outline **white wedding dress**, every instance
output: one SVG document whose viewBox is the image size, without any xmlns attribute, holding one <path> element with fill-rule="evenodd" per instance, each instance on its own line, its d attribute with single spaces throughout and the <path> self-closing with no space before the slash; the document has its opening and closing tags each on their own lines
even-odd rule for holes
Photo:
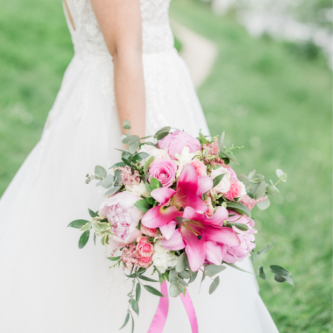
<svg viewBox="0 0 333 333">
<path fill-rule="evenodd" d="M 121 269 L 109 269 L 110 263 L 107 259 L 110 249 L 94 243 L 91 239 L 85 249 L 79 250 L 77 244 L 80 233 L 76 229 L 66 228 L 69 222 L 78 218 L 88 218 L 87 206 L 97 211 L 103 196 L 94 185 L 84 183 L 86 173 L 91 172 L 96 164 L 108 167 L 120 159 L 114 148 L 120 147 L 120 134 L 113 92 L 113 65 L 95 17 L 88 0 L 67 0 L 76 28 L 72 29 L 67 17 L 75 49 L 75 55 L 66 71 L 61 88 L 49 116 L 41 139 L 22 166 L 0 201 L 0 333 L 117 333 L 125 318 L 128 303 L 126 294 L 130 291 L 132 282 L 126 281 Z M 168 125 L 184 130 L 196 136 L 201 129 L 208 134 L 206 122 L 186 67 L 174 48 L 168 17 L 169 0 L 141 0 L 143 35 L 143 58 L 147 108 L 147 134 L 153 133 L 163 126 Z M 220 275 L 221 283 L 215 294 L 208 295 L 209 281 L 205 280 L 199 293 L 200 276 L 189 290 L 197 315 L 200 333 L 273 333 L 278 331 L 258 293 L 258 286 L 254 276 L 229 268 Z M 189 321 L 180 298 L 170 300 L 169 314 L 163 333 L 191 333 Z M 147 333 L 158 304 L 159 298 L 143 291 L 140 303 L 140 316 L 136 319 L 135 333 Z M 252 271 L 251 261 L 245 261 L 241 266 Z M 122 331 L 130 332 L 130 324 Z"/>
</svg>

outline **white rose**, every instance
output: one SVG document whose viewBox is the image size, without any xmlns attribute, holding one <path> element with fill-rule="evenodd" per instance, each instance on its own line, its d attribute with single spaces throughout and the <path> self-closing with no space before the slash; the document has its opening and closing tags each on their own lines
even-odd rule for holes
<svg viewBox="0 0 333 333">
<path fill-rule="evenodd" d="M 138 196 L 145 196 L 145 197 L 149 196 L 149 194 L 146 189 L 145 183 L 141 181 L 139 184 L 133 185 L 126 185 L 126 190 L 131 192 L 132 193 L 137 195 Z"/>
<path fill-rule="evenodd" d="M 222 174 L 224 174 L 224 176 L 218 185 L 214 187 L 211 191 L 216 194 L 219 193 L 226 193 L 230 190 L 231 184 L 231 175 L 229 170 L 223 167 L 220 167 L 220 168 L 213 170 L 210 177 L 213 179 L 218 176 Z"/>
<path fill-rule="evenodd" d="M 172 268 L 176 266 L 177 264 L 178 258 L 174 253 L 163 247 L 160 243 L 160 241 L 157 241 L 154 247 L 154 253 L 152 258 L 153 262 L 153 264 L 158 270 L 162 275 L 168 268 Z"/>
<path fill-rule="evenodd" d="M 140 150 L 139 152 L 144 152 L 154 157 L 154 161 L 157 160 L 163 159 L 168 160 L 170 160 L 170 158 L 168 154 L 165 150 L 156 148 L 150 145 L 143 145 Z M 141 161 L 141 164 L 144 165 L 145 163 L 149 158 L 149 157 Z"/>
<path fill-rule="evenodd" d="M 244 184 L 240 181 L 238 181 L 238 182 L 241 187 L 241 192 L 240 197 L 243 197 L 241 196 L 247 195 L 246 188 Z"/>
<path fill-rule="evenodd" d="M 185 146 L 187 147 L 184 147 L 180 155 L 177 152 L 174 156 L 179 160 L 174 162 L 178 165 L 178 168 L 176 176 L 179 177 L 181 172 L 186 164 L 188 164 L 191 162 L 195 155 L 195 153 L 190 153 L 189 147 Z"/>
</svg>

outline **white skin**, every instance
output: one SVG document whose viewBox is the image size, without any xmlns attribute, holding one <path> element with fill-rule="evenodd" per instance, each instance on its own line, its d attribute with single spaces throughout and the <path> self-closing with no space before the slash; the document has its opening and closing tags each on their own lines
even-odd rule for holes
<svg viewBox="0 0 333 333">
<path fill-rule="evenodd" d="M 141 137 L 145 136 L 145 92 L 142 59 L 142 34 L 141 19 L 140 0 L 90 0 L 92 6 L 109 51 L 112 57 L 114 66 L 114 86 L 117 109 L 119 121 L 121 128 L 124 121 L 128 119 L 131 123 L 131 134 L 135 134 Z"/>
</svg>

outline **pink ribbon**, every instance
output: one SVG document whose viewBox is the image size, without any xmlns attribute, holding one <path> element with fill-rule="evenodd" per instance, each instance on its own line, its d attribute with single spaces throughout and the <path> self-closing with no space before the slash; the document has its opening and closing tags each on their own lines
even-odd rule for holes
<svg viewBox="0 0 333 333">
<path fill-rule="evenodd" d="M 161 285 L 161 293 L 166 297 L 160 297 L 160 299 L 158 307 L 149 329 L 148 333 L 162 333 L 167 318 L 169 306 L 169 300 L 168 295 L 167 284 L 165 280 Z M 187 290 L 185 297 L 181 294 L 180 297 L 188 316 L 192 330 L 192 333 L 198 333 L 198 325 L 194 307 L 188 292 Z"/>
</svg>

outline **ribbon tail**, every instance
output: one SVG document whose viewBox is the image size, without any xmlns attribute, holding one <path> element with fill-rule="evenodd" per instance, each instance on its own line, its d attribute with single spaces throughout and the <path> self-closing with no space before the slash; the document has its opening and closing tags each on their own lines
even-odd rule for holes
<svg viewBox="0 0 333 333">
<path fill-rule="evenodd" d="M 184 306 L 188 316 L 192 330 L 192 333 L 197 333 L 199 332 L 197 319 L 194 307 L 192 302 L 188 291 L 186 291 L 185 298 L 181 293 L 180 296 L 181 300 Z"/>
<path fill-rule="evenodd" d="M 161 285 L 161 293 L 166 297 L 160 297 L 160 298 L 157 310 L 150 326 L 148 333 L 162 333 L 167 318 L 169 306 L 169 300 L 168 295 L 167 284 L 165 279 Z"/>
</svg>

